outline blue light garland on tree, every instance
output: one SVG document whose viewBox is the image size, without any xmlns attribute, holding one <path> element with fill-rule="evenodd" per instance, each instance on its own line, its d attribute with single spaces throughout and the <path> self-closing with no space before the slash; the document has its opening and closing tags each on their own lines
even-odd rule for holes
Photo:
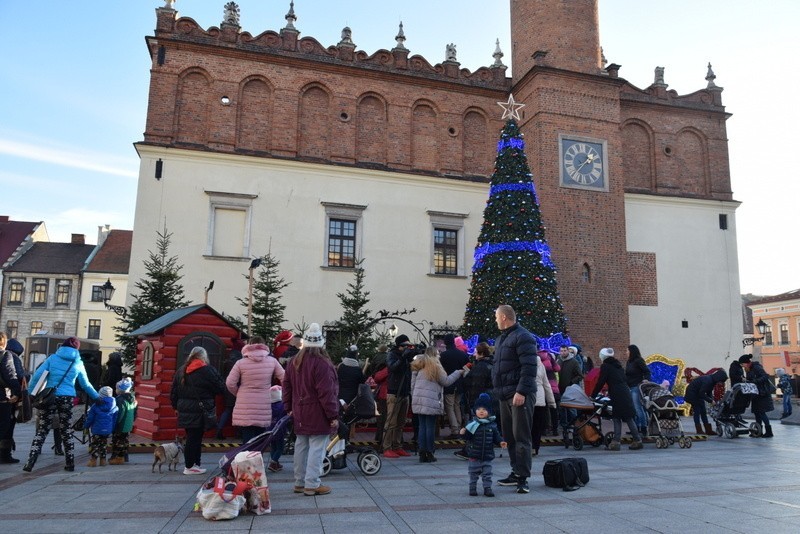
<svg viewBox="0 0 800 534">
<path fill-rule="evenodd" d="M 518 321 L 535 335 L 543 348 L 558 349 L 553 345 L 570 342 L 566 332 L 566 323 L 557 287 L 556 270 L 546 238 L 535 188 L 527 161 L 523 136 L 515 120 L 511 118 L 506 122 L 497 145 L 497 155 L 481 231 L 475 251 L 471 285 L 462 330 L 464 336 L 478 335 L 485 339 L 495 339 L 499 334 L 495 322 L 495 309 L 501 304 L 509 304 L 516 310 Z"/>
</svg>

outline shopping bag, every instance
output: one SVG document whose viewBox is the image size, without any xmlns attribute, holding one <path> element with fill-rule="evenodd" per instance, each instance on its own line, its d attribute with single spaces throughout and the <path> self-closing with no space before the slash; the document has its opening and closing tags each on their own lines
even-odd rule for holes
<svg viewBox="0 0 800 534">
<path fill-rule="evenodd" d="M 247 510 L 256 514 L 261 515 L 271 513 L 271 507 L 267 477 L 265 471 L 265 467 L 262 455 L 260 451 L 242 451 L 235 456 L 231 464 L 231 474 L 235 481 L 241 483 L 245 483 L 251 486 L 247 502 Z"/>
<path fill-rule="evenodd" d="M 234 482 L 228 482 L 224 477 L 215 477 L 213 480 L 208 482 L 201 487 L 196 496 L 198 504 L 205 519 L 214 520 L 224 520 L 236 518 L 246 503 L 246 499 L 243 494 L 247 485 L 240 486 Z"/>
</svg>

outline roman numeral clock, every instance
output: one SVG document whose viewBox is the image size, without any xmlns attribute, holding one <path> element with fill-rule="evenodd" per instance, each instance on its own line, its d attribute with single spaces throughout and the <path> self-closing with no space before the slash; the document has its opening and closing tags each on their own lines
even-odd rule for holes
<svg viewBox="0 0 800 534">
<path fill-rule="evenodd" d="M 608 191 L 607 150 L 607 144 L 605 140 L 559 134 L 560 175 L 560 186 L 565 187 L 603 191 Z"/>
</svg>

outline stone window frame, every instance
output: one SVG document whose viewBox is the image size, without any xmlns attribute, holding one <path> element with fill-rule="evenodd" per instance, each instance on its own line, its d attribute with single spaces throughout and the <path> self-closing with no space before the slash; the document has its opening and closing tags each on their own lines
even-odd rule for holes
<svg viewBox="0 0 800 534">
<path fill-rule="evenodd" d="M 102 325 L 102 321 L 99 319 L 89 319 L 87 325 L 87 339 L 101 339 Z"/>
<path fill-rule="evenodd" d="M 429 259 L 429 276 L 444 277 L 466 277 L 466 254 L 465 221 L 470 214 L 437 211 L 435 210 L 426 210 L 429 217 L 430 230 Z M 457 254 L 456 258 L 457 270 L 456 274 L 445 274 L 436 272 L 435 259 L 435 238 L 434 234 L 437 229 L 454 230 L 457 232 Z"/>
<path fill-rule="evenodd" d="M 45 278 L 34 278 L 32 282 L 31 303 L 31 307 L 47 307 L 48 294 L 49 290 L 49 280 Z"/>
<path fill-rule="evenodd" d="M 343 220 L 355 223 L 354 249 L 354 264 L 362 257 L 363 243 L 363 213 L 367 209 L 368 205 L 359 205 L 322 201 L 321 204 L 325 210 L 325 218 L 323 247 L 322 268 L 326 269 L 343 270 L 353 270 L 356 266 L 342 266 L 330 265 L 329 261 L 330 231 L 330 226 L 331 220 Z"/>
<path fill-rule="evenodd" d="M 56 283 L 55 306 L 69 306 L 71 298 L 72 281 L 68 279 L 57 279 Z M 64 292 L 64 287 L 66 289 Z"/>
<path fill-rule="evenodd" d="M 238 193 L 206 190 L 204 191 L 209 198 L 209 211 L 206 249 L 203 256 L 207 259 L 224 260 L 250 261 L 250 253 L 252 229 L 253 201 L 258 198 L 257 194 Z M 216 213 L 216 209 L 223 209 L 241 211 L 245 212 L 245 217 L 242 256 L 224 256 L 214 255 L 214 233 Z"/>
<path fill-rule="evenodd" d="M 23 279 L 12 279 L 9 281 L 9 285 L 7 301 L 8 305 L 23 305 L 25 283 Z"/>
</svg>

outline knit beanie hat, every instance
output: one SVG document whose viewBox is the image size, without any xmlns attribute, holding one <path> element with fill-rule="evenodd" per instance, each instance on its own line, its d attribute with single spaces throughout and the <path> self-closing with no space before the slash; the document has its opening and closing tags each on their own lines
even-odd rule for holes
<svg viewBox="0 0 800 534">
<path fill-rule="evenodd" d="M 99 394 L 101 397 L 110 397 L 114 394 L 112 390 L 109 386 L 105 386 L 101 388 L 100 387 Z"/>
<path fill-rule="evenodd" d="M 786 373 L 785 369 L 781 368 L 776 368 L 775 371 L 776 376 L 780 377 L 781 376 L 785 375 Z"/>
<path fill-rule="evenodd" d="M 395 338 L 395 347 L 399 347 L 403 345 L 403 343 L 408 343 L 410 340 L 408 336 L 404 334 L 401 334 Z"/>
<path fill-rule="evenodd" d="M 129 377 L 125 377 L 125 378 L 116 383 L 116 390 L 118 394 L 126 393 L 132 388 L 133 382 Z"/>
<path fill-rule="evenodd" d="M 473 406 L 473 409 L 476 413 L 479 408 L 486 409 L 489 414 L 492 415 L 492 404 L 491 399 L 489 395 L 485 393 L 481 393 L 476 400 Z"/>
<path fill-rule="evenodd" d="M 577 355 L 579 351 L 577 347 L 573 345 L 568 346 L 568 350 L 573 356 Z M 613 354 L 613 349 L 612 351 L 612 356 Z"/>
<path fill-rule="evenodd" d="M 600 360 L 602 361 L 610 357 L 614 357 L 614 352 L 613 348 L 604 348 L 600 350 L 599 355 Z"/>
<path fill-rule="evenodd" d="M 63 342 L 63 346 L 71 347 L 72 348 L 76 349 L 76 350 L 80 348 L 80 341 L 75 337 L 69 337 Z"/>
<path fill-rule="evenodd" d="M 751 363 L 752 358 L 752 354 L 744 354 L 737 359 L 740 364 L 744 363 L 748 363 L 747 364 Z"/>
<path fill-rule="evenodd" d="M 303 343 L 305 347 L 324 347 L 325 343 L 325 339 L 322 333 L 320 325 L 317 323 L 312 323 L 306 331 L 303 337 Z"/>
</svg>

